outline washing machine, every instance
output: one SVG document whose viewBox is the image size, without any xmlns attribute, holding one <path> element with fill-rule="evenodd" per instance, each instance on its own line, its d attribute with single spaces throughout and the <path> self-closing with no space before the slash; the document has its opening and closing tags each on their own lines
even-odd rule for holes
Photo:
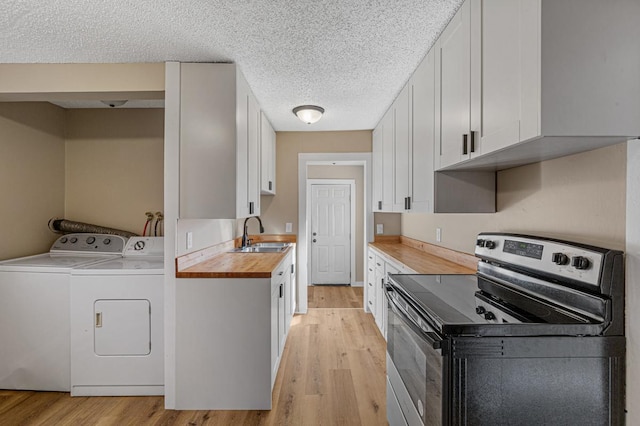
<svg viewBox="0 0 640 426">
<path fill-rule="evenodd" d="M 60 237 L 55 241 L 48 253 L 2 261 L 0 267 L 0 389 L 55 391 L 70 391 L 70 273 L 73 268 L 122 257 L 127 239 L 116 235 L 92 234 L 69 234 Z"/>
<path fill-rule="evenodd" d="M 73 269 L 71 277 L 71 396 L 107 396 L 164 395 L 164 330 L 163 326 L 164 246 L 163 237 L 131 237 L 126 245 L 123 257 Z"/>
</svg>

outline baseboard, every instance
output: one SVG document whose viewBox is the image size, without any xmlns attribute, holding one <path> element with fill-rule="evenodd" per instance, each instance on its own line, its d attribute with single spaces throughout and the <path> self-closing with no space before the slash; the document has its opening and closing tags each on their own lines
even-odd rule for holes
<svg viewBox="0 0 640 426">
<path fill-rule="evenodd" d="M 364 282 L 362 281 L 358 282 L 354 282 L 350 285 L 353 287 L 362 287 L 364 286 Z"/>
</svg>

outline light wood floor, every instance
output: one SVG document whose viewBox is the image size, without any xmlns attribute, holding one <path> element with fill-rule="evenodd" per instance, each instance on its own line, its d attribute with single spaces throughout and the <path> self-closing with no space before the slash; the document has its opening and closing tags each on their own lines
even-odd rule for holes
<svg viewBox="0 0 640 426">
<path fill-rule="evenodd" d="M 308 286 L 308 308 L 358 308 L 362 309 L 363 305 L 363 287 L 340 286 L 324 285 Z"/>
<path fill-rule="evenodd" d="M 165 410 L 163 397 L 71 397 L 66 393 L 15 391 L 0 391 L 0 425 L 83 425 L 188 425 L 386 425 L 385 382 L 385 343 L 370 314 L 364 313 L 362 309 L 344 308 L 310 308 L 307 315 L 295 315 L 274 389 L 274 402 L 272 411 L 183 411 Z"/>
</svg>

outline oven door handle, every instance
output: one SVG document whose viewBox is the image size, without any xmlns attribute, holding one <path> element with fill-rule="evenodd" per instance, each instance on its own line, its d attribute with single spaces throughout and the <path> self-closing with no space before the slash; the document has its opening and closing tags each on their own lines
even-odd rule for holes
<svg viewBox="0 0 640 426">
<path fill-rule="evenodd" d="M 435 332 L 426 330 L 425 328 L 412 319 L 406 310 L 399 305 L 389 293 L 395 291 L 390 286 L 386 286 L 386 296 L 392 309 L 401 319 L 404 322 L 418 335 L 428 344 L 434 349 L 438 350 L 442 348 L 442 340 Z"/>
</svg>

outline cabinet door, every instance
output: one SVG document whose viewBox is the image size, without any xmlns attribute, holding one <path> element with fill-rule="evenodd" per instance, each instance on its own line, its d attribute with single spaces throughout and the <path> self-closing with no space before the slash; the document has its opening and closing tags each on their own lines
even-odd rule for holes
<svg viewBox="0 0 640 426">
<path fill-rule="evenodd" d="M 372 155 L 373 159 L 372 172 L 372 211 L 381 211 L 383 202 L 383 146 L 383 131 L 382 124 L 379 124 L 374 130 L 372 136 Z"/>
<path fill-rule="evenodd" d="M 253 94 L 249 91 L 248 118 L 248 154 L 246 170 L 248 186 L 247 185 L 249 208 L 249 215 L 260 215 L 260 169 L 261 165 L 259 159 L 260 113 L 260 109 L 257 100 Z"/>
<path fill-rule="evenodd" d="M 472 89 L 475 94 L 480 93 L 479 100 L 475 102 L 480 110 L 472 110 L 472 129 L 479 131 L 479 137 L 472 157 L 500 149 L 520 141 L 520 131 L 523 100 L 523 85 L 528 83 L 524 81 L 522 60 L 524 55 L 523 48 L 530 38 L 538 36 L 526 25 L 528 19 L 536 19 L 536 15 L 532 13 L 530 18 L 523 16 L 523 11 L 529 10 L 527 4 L 537 3 L 539 0 L 480 0 L 472 5 L 471 15 L 472 23 L 472 59 L 473 86 L 481 85 L 481 90 Z M 535 44 L 530 48 L 536 48 Z"/>
<path fill-rule="evenodd" d="M 238 218 L 249 216 L 249 209 L 248 174 L 247 169 L 248 161 L 249 138 L 248 134 L 250 118 L 249 113 L 249 87 L 242 76 L 238 71 L 237 84 L 237 136 L 236 147 L 237 151 L 236 158 L 236 199 L 237 207 L 236 214 Z"/>
<path fill-rule="evenodd" d="M 282 280 L 279 286 L 278 295 L 278 356 L 280 357 L 283 351 L 286 339 L 286 321 L 285 317 L 286 313 L 285 300 L 285 291 L 286 281 Z"/>
<path fill-rule="evenodd" d="M 382 151 L 383 155 L 382 162 L 383 171 L 382 176 L 382 211 L 388 212 L 393 211 L 393 192 L 394 186 L 393 182 L 394 176 L 394 109 L 390 108 L 382 119 L 382 128 L 383 132 L 382 145 Z"/>
<path fill-rule="evenodd" d="M 410 154 L 410 130 L 409 85 L 405 85 L 394 102 L 393 106 L 394 112 L 394 178 L 393 182 L 394 190 L 393 197 L 394 201 L 393 206 L 393 211 L 406 211 L 408 207 L 410 168 L 409 158 Z"/>
<path fill-rule="evenodd" d="M 261 113 L 260 151 L 261 159 L 261 193 L 268 195 L 275 195 L 275 132 L 264 113 Z"/>
<path fill-rule="evenodd" d="M 458 11 L 443 32 L 436 45 L 437 59 L 438 83 L 440 107 L 439 115 L 440 119 L 439 139 L 440 145 L 439 167 L 442 168 L 469 158 L 470 128 L 470 1 L 466 1 Z"/>
<path fill-rule="evenodd" d="M 427 55 L 416 70 L 411 80 L 411 91 L 410 95 L 412 116 L 411 123 L 411 177 L 409 181 L 409 192 L 410 196 L 408 204 L 410 211 L 419 212 L 432 212 L 434 184 L 433 180 L 434 166 L 435 130 L 435 49 L 432 49 Z"/>
<path fill-rule="evenodd" d="M 271 308 L 271 322 L 270 326 L 271 334 L 270 344 L 271 354 L 271 379 L 272 387 L 275 380 L 279 363 L 279 310 L 279 285 L 274 286 L 272 281 Z"/>
<path fill-rule="evenodd" d="M 150 302 L 146 300 L 97 300 L 94 304 L 95 331 L 94 338 L 95 354 L 99 356 L 134 356 L 149 355 L 151 350 L 151 321 Z"/>
<path fill-rule="evenodd" d="M 387 301 L 384 295 L 383 288 L 385 273 L 384 266 L 385 268 L 385 263 L 384 259 L 380 256 L 376 255 L 375 266 L 375 280 L 374 284 L 375 294 L 375 307 L 374 316 L 376 324 L 384 337 L 383 320 L 383 300 Z"/>
<path fill-rule="evenodd" d="M 294 267 L 292 263 L 288 263 L 288 270 L 284 272 L 286 277 L 285 284 L 284 292 L 285 316 L 285 335 L 287 335 L 289 330 L 293 314 L 292 291 Z"/>
</svg>

